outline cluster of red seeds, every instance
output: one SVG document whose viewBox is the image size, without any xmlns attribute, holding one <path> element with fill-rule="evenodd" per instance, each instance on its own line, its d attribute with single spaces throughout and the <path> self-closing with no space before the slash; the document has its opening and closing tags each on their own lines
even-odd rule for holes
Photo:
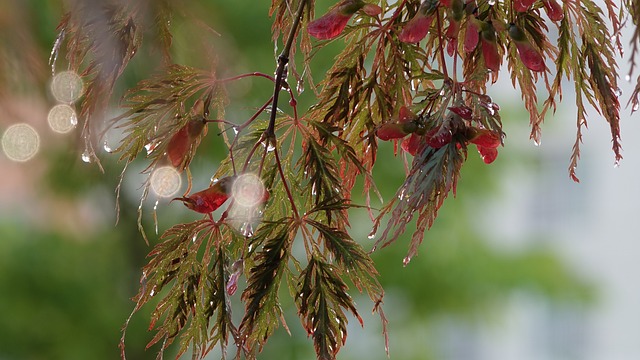
<svg viewBox="0 0 640 360">
<path fill-rule="evenodd" d="M 499 70 L 502 60 L 499 54 L 496 31 L 507 31 L 510 38 L 517 48 L 519 56 L 523 64 L 532 71 L 541 72 L 546 69 L 543 57 L 539 50 L 533 46 L 522 30 L 512 23 L 508 24 L 487 18 L 483 19 L 479 17 L 477 4 L 476 0 L 425 0 L 420 5 L 416 13 L 403 27 L 398 35 L 398 40 L 408 43 L 417 43 L 426 37 L 440 8 L 444 8 L 448 24 L 445 35 L 448 40 L 447 45 L 447 52 L 452 57 L 457 51 L 458 37 L 462 21 L 466 16 L 466 28 L 464 32 L 463 47 L 465 53 L 471 53 L 480 44 L 482 54 L 486 67 L 494 72 Z M 343 0 L 323 16 L 309 23 L 307 29 L 310 35 L 323 40 L 332 39 L 340 35 L 353 15 L 358 11 L 362 9 L 364 13 L 370 16 L 378 16 L 381 12 L 381 8 L 377 5 L 366 3 L 362 0 Z M 561 21 L 564 16 L 563 10 L 556 0 L 513 0 L 513 9 L 517 12 L 527 12 L 536 1 L 541 1 L 548 17 L 553 21 Z"/>
<path fill-rule="evenodd" d="M 449 116 L 452 120 L 441 125 L 427 130 L 428 119 L 422 116 L 418 116 L 405 106 L 400 108 L 397 120 L 383 124 L 377 129 L 376 136 L 382 140 L 402 140 L 401 147 L 404 151 L 414 156 L 428 147 L 439 149 L 455 140 L 458 147 L 465 146 L 470 143 L 476 145 L 483 160 L 486 164 L 492 163 L 498 156 L 497 148 L 502 144 L 501 134 L 482 128 L 471 126 L 472 113 L 471 109 L 463 105 L 454 107 L 449 107 L 450 112 Z"/>
</svg>

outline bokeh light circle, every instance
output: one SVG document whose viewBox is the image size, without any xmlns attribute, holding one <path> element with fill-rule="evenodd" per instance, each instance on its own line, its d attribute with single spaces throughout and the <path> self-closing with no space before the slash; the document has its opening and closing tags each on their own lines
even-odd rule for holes
<svg viewBox="0 0 640 360">
<path fill-rule="evenodd" d="M 59 73 L 54 76 L 51 85 L 51 91 L 56 100 L 65 103 L 72 103 L 79 99 L 82 96 L 84 89 L 82 78 L 78 74 L 73 71 L 65 71 Z"/>
<path fill-rule="evenodd" d="M 4 133 L 1 140 L 3 152 L 11 160 L 19 162 L 29 161 L 38 151 L 40 144 L 40 139 L 38 133 L 32 126 L 22 123 L 18 123 L 10 126 Z"/>
<path fill-rule="evenodd" d="M 60 104 L 55 106 L 49 111 L 47 119 L 50 127 L 52 130 L 58 133 L 67 133 L 73 129 L 77 124 L 77 116 L 75 110 L 70 106 L 66 104 Z"/>
<path fill-rule="evenodd" d="M 242 174 L 234 181 L 232 189 L 233 198 L 236 203 L 244 207 L 254 207 L 263 202 L 266 194 L 266 190 L 260 178 L 254 174 Z"/>
<path fill-rule="evenodd" d="M 155 169 L 151 176 L 150 183 L 152 191 L 159 197 L 170 197 L 176 194 L 180 190 L 182 180 L 178 171 L 171 166 L 165 166 Z"/>
</svg>

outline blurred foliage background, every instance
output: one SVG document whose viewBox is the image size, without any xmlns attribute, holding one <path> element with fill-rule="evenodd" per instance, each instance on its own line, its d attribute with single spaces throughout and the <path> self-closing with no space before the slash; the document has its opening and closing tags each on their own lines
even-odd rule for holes
<svg viewBox="0 0 640 360">
<path fill-rule="evenodd" d="M 119 221 L 115 226 L 115 188 L 121 167 L 113 157 L 103 153 L 104 175 L 93 165 L 80 162 L 81 143 L 76 132 L 60 136 L 47 129 L 46 112 L 55 104 L 47 88 L 52 74 L 47 62 L 65 4 L 58 0 L 0 0 L 0 131 L 15 122 L 28 122 L 40 132 L 41 148 L 37 156 L 27 163 L 15 163 L 0 157 L 0 310 L 0 359 L 117 359 L 120 330 L 134 306 L 130 299 L 135 293 L 148 248 L 136 228 L 139 177 L 127 175 L 121 201 Z M 515 249 L 503 249 L 490 240 L 475 219 L 496 193 L 500 167 L 525 160 L 503 151 L 498 162 L 486 167 L 475 153 L 470 153 L 456 197 L 446 201 L 434 226 L 429 232 L 417 258 L 408 267 L 401 267 L 408 241 L 400 241 L 373 254 L 387 292 L 385 308 L 389 321 L 391 359 L 441 359 L 450 340 L 467 330 L 482 331 L 500 323 L 501 307 L 515 294 L 526 294 L 542 302 L 587 306 L 595 297 L 594 289 L 544 246 L 528 246 Z M 220 76 L 256 71 L 272 74 L 275 68 L 274 46 L 271 40 L 268 1 L 186 1 L 172 24 L 174 60 L 181 64 L 209 67 L 213 49 Z M 263 351 L 262 359 L 312 359 L 313 347 L 300 325 L 288 296 L 282 296 L 291 336 L 281 327 Z M 352 321 L 349 339 L 339 359 L 386 359 L 379 320 L 366 316 L 363 330 Z M 271 95 L 272 84 L 262 79 L 248 79 L 230 85 L 228 118 L 234 122 L 245 119 Z M 374 174 L 384 198 L 392 197 L 403 180 L 404 168 L 402 157 L 394 157 L 392 147 L 385 143 L 380 148 L 380 160 Z M 131 359 L 154 359 L 156 351 L 144 348 L 152 335 L 147 330 L 150 307 L 134 316 L 127 334 L 127 356 Z M 194 188 L 204 186 L 226 152 L 211 134 L 193 164 Z M 149 74 L 159 62 L 159 54 L 149 47 L 141 50 L 118 84 L 118 95 Z M 176 203 L 158 205 L 160 231 L 193 216 Z M 319 82 L 341 45 L 339 41 L 318 51 L 312 62 L 314 80 Z M 365 213 L 352 213 L 353 234 L 367 249 L 373 243 L 367 237 L 372 224 Z M 298 101 L 302 110 L 314 99 L 310 84 Z M 372 307 L 365 296 L 357 301 L 363 313 Z M 317 1 L 317 13 L 324 12 L 332 1 Z M 242 310 L 237 291 L 234 307 L 236 317 Z M 148 210 L 145 220 L 149 230 L 154 226 Z M 489 226 L 500 226 L 502 220 L 496 217 Z M 117 113 L 117 96 L 112 110 Z M 210 358 L 221 357 L 215 351 Z M 447 331 L 454 324 L 455 332 Z"/>
</svg>

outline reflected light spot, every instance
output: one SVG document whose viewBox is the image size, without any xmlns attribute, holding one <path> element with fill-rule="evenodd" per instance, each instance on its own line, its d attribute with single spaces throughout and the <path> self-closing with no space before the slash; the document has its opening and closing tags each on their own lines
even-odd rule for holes
<svg viewBox="0 0 640 360">
<path fill-rule="evenodd" d="M 55 106 L 49 111 L 47 119 L 50 127 L 52 130 L 58 133 L 67 133 L 73 129 L 77 124 L 77 116 L 75 110 L 71 106 L 64 104 L 60 104 Z"/>
<path fill-rule="evenodd" d="M 264 201 L 263 200 L 265 195 L 265 188 L 261 180 L 257 175 L 251 174 L 242 174 L 234 182 L 232 190 L 233 200 L 239 205 L 245 207 L 254 207 Z"/>
<path fill-rule="evenodd" d="M 29 125 L 23 123 L 11 125 L 4 133 L 2 137 L 2 149 L 6 156 L 11 160 L 19 162 L 23 162 L 32 158 L 38 152 L 40 141 L 39 136 L 35 129 Z"/>
<path fill-rule="evenodd" d="M 81 77 L 76 73 L 72 71 L 65 71 L 59 73 L 54 76 L 51 85 L 51 91 L 56 100 L 65 103 L 72 103 L 79 99 L 83 95 L 84 86 Z"/>
<path fill-rule="evenodd" d="M 170 166 L 166 166 L 155 169 L 151 176 L 150 183 L 152 191 L 158 196 L 163 197 L 170 197 L 176 194 L 179 190 L 181 186 L 181 179 L 180 175 L 176 169 Z"/>
</svg>

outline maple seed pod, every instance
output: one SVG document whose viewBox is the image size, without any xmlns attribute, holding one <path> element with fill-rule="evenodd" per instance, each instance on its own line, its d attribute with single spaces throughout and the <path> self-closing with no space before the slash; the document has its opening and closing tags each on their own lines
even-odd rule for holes
<svg viewBox="0 0 640 360">
<path fill-rule="evenodd" d="M 492 148 L 480 146 L 477 146 L 479 154 L 480 154 L 482 159 L 485 164 L 490 164 L 495 161 L 498 155 L 498 152 L 496 148 Z"/>
<path fill-rule="evenodd" d="M 514 41 L 518 51 L 519 56 L 524 65 L 532 71 L 541 72 L 545 70 L 546 68 L 543 58 L 539 51 L 535 49 L 527 38 L 523 31 L 518 28 L 515 24 L 511 24 L 509 28 L 509 34 L 513 41 Z"/>
<path fill-rule="evenodd" d="M 404 105 L 400 107 L 398 115 L 398 122 L 401 123 L 405 123 L 414 122 L 418 120 L 418 115 L 417 115 L 411 111 L 408 107 Z"/>
<path fill-rule="evenodd" d="M 314 37 L 321 40 L 327 40 L 335 38 L 340 35 L 353 15 L 365 5 L 364 1 L 360 0 L 344 0 L 321 17 L 310 22 L 307 26 L 307 32 Z"/>
<path fill-rule="evenodd" d="M 387 123 L 382 125 L 378 128 L 376 132 L 376 136 L 381 140 L 386 141 L 394 139 L 398 139 L 402 138 L 408 134 L 404 132 L 402 124 L 392 123 Z"/>
<path fill-rule="evenodd" d="M 536 0 L 514 0 L 513 2 L 513 6 L 516 12 L 526 12 Z"/>
<path fill-rule="evenodd" d="M 193 147 L 197 146 L 200 137 L 204 134 L 206 134 L 206 124 L 201 117 L 204 110 L 204 104 L 201 100 L 197 100 L 194 104 L 191 110 L 190 115 L 192 119 L 187 122 L 178 132 L 172 136 L 167 147 L 167 156 L 172 166 L 181 171 L 188 165 L 186 159 Z"/>
<path fill-rule="evenodd" d="M 472 109 L 467 106 L 463 104 L 462 105 L 453 107 L 448 107 L 449 110 L 458 115 L 462 118 L 466 120 L 471 120 L 472 118 Z"/>
<path fill-rule="evenodd" d="M 481 32 L 481 48 L 485 65 L 489 69 L 493 72 L 498 72 L 500 68 L 501 62 L 502 59 L 498 53 L 497 44 L 497 40 L 494 28 L 489 22 L 487 28 Z"/>
<path fill-rule="evenodd" d="M 374 17 L 379 15 L 382 13 L 382 9 L 380 6 L 373 4 L 366 4 L 362 7 L 362 11 L 369 16 Z"/>
<path fill-rule="evenodd" d="M 401 144 L 401 148 L 406 152 L 414 156 L 424 148 L 425 144 L 424 140 L 425 138 L 414 133 L 409 137 L 404 139 Z"/>
<path fill-rule="evenodd" d="M 216 210 L 227 201 L 231 194 L 232 187 L 235 177 L 233 176 L 229 176 L 221 179 L 207 189 L 197 192 L 187 197 L 181 197 L 172 199 L 172 201 L 179 200 L 188 208 L 199 213 L 208 214 Z"/>
<path fill-rule="evenodd" d="M 479 20 L 476 19 L 475 16 L 469 16 L 467 23 L 463 48 L 466 53 L 470 53 L 474 51 L 478 43 L 479 39 L 479 32 L 480 30 L 479 25 Z"/>
<path fill-rule="evenodd" d="M 452 141 L 452 133 L 450 129 L 442 127 L 438 127 L 429 131 L 425 136 L 427 145 L 435 149 L 438 149 L 448 144 Z"/>
<path fill-rule="evenodd" d="M 542 0 L 544 7 L 548 17 L 553 21 L 562 21 L 564 17 L 564 13 L 562 8 L 558 3 L 556 0 Z"/>
<path fill-rule="evenodd" d="M 502 141 L 500 135 L 492 131 L 485 129 L 479 129 L 471 128 L 470 133 L 469 142 L 470 142 L 480 147 L 492 148 L 496 148 L 501 145 Z"/>
<path fill-rule="evenodd" d="M 435 16 L 435 12 L 438 6 L 438 0 L 427 0 L 422 2 L 417 12 L 412 19 L 407 22 L 403 28 L 398 38 L 401 42 L 410 43 L 418 43 L 426 36 Z"/>
<path fill-rule="evenodd" d="M 399 139 L 409 134 L 417 131 L 418 129 L 417 121 L 419 117 L 406 106 L 402 105 L 399 110 L 397 122 L 386 123 L 381 125 L 376 132 L 378 138 L 384 141 L 395 139 Z"/>
</svg>

